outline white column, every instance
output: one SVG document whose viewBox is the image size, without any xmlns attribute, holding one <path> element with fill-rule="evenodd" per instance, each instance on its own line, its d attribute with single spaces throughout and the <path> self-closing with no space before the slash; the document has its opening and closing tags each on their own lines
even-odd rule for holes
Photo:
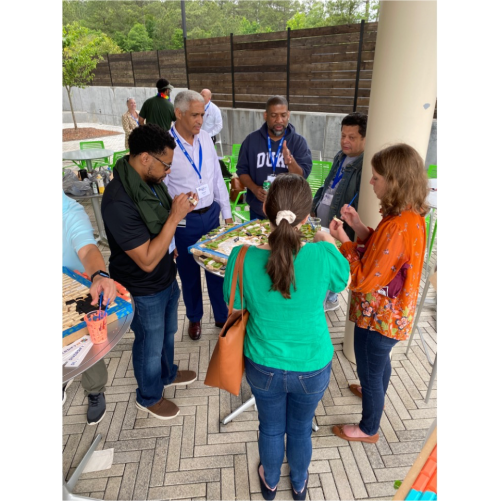
<svg viewBox="0 0 500 501">
<path fill-rule="evenodd" d="M 437 74 L 437 1 L 397 1 L 381 0 L 380 11 L 372 80 L 366 141 L 358 209 L 362 221 L 368 226 L 375 228 L 381 219 L 379 212 L 379 202 L 369 184 L 371 176 L 371 159 L 376 152 L 392 144 L 403 142 L 413 146 L 425 160 L 436 100 Z M 351 362 L 355 363 L 353 344 L 354 325 L 347 317 L 346 322 L 343 349 L 344 354 Z"/>
</svg>

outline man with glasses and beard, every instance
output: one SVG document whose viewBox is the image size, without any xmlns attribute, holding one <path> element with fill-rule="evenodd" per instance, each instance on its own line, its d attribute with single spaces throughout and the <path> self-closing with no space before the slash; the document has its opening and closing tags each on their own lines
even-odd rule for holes
<svg viewBox="0 0 500 501">
<path fill-rule="evenodd" d="M 174 362 L 174 337 L 177 331 L 177 314 L 180 292 L 176 277 L 176 265 L 173 259 L 176 255 L 174 234 L 178 224 L 195 208 L 188 198 L 198 199 L 194 193 L 181 193 L 172 200 L 163 181 L 169 173 L 176 145 L 171 135 L 156 124 L 146 124 L 133 130 L 129 138 L 130 155 L 121 158 L 113 169 L 114 178 L 104 192 L 101 209 L 111 253 L 109 264 L 110 276 L 126 287 L 134 299 L 135 311 L 131 326 L 135 336 L 132 352 L 134 372 L 138 385 L 136 392 L 136 407 L 162 420 L 171 419 L 179 414 L 179 409 L 174 403 L 163 398 L 163 389 L 168 386 L 189 384 L 196 380 L 196 372 L 187 370 L 180 371 Z"/>
</svg>

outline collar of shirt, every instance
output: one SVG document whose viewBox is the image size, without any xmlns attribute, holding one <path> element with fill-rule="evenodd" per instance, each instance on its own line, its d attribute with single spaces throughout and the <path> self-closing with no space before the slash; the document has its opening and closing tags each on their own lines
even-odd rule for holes
<svg viewBox="0 0 500 501">
<path fill-rule="evenodd" d="M 174 123 L 173 127 L 179 139 L 194 162 L 198 167 L 199 163 L 199 149 L 200 143 L 203 150 L 203 162 L 201 174 L 202 177 L 201 182 L 197 174 L 179 146 L 174 149 L 174 154 L 171 171 L 164 181 L 168 188 L 170 195 L 173 197 L 181 193 L 186 193 L 190 191 L 196 193 L 196 189 L 202 184 L 208 184 L 210 191 L 210 195 L 201 199 L 196 208 L 201 209 L 212 204 L 214 199 L 214 191 L 213 187 L 214 181 L 213 163 L 209 154 L 211 149 L 215 151 L 213 143 L 210 137 L 204 132 L 194 135 L 193 145 L 189 144 L 178 132 Z"/>
</svg>

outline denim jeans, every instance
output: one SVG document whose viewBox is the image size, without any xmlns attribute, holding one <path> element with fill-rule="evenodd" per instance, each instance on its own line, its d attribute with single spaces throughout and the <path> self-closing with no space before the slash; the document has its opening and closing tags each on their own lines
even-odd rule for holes
<svg viewBox="0 0 500 501">
<path fill-rule="evenodd" d="M 399 340 L 384 336 L 377 332 L 355 326 L 354 335 L 354 348 L 357 366 L 357 371 L 362 389 L 362 418 L 359 424 L 360 430 L 371 436 L 377 433 L 379 428 L 384 406 L 384 401 L 391 374 L 390 352 Z"/>
<path fill-rule="evenodd" d="M 174 337 L 178 328 L 177 314 L 180 291 L 176 279 L 170 286 L 158 293 L 146 296 L 133 296 L 135 304 L 135 313 L 131 325 L 135 335 L 135 339 L 132 349 L 132 354 L 134 373 L 138 384 L 136 399 L 141 406 L 148 407 L 160 401 L 163 395 L 164 386 L 173 382 L 176 378 L 178 366 L 173 363 L 174 349 Z"/>
<path fill-rule="evenodd" d="M 287 458 L 290 468 L 290 478 L 293 487 L 297 493 L 304 487 L 312 454 L 312 443 L 311 438 L 312 422 L 316 408 L 329 384 L 331 369 L 331 362 L 319 370 L 308 372 L 285 371 L 260 365 L 245 357 L 245 367 L 246 377 L 256 401 L 259 419 L 259 452 L 267 485 L 272 488 L 278 484 L 285 451 L 284 436 L 287 435 Z"/>
<path fill-rule="evenodd" d="M 325 300 L 331 302 L 336 302 L 338 297 L 338 293 L 335 293 L 329 290 L 328 289 L 327 294 Z"/>
</svg>

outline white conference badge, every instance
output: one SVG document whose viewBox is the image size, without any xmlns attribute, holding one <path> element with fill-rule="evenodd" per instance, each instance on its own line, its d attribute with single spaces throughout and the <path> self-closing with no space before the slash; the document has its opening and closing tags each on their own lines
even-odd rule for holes
<svg viewBox="0 0 500 501">
<path fill-rule="evenodd" d="M 200 199 L 202 198 L 210 195 L 210 190 L 208 184 L 202 184 L 202 185 L 196 188 L 198 195 L 198 196 Z"/>
<path fill-rule="evenodd" d="M 176 246 L 175 241 L 175 235 L 174 237 L 173 235 L 172 240 L 169 246 L 169 254 L 173 252 Z"/>
<path fill-rule="evenodd" d="M 330 206 L 333 198 L 333 194 L 331 193 L 326 193 L 323 198 L 321 203 L 326 205 Z"/>
</svg>

